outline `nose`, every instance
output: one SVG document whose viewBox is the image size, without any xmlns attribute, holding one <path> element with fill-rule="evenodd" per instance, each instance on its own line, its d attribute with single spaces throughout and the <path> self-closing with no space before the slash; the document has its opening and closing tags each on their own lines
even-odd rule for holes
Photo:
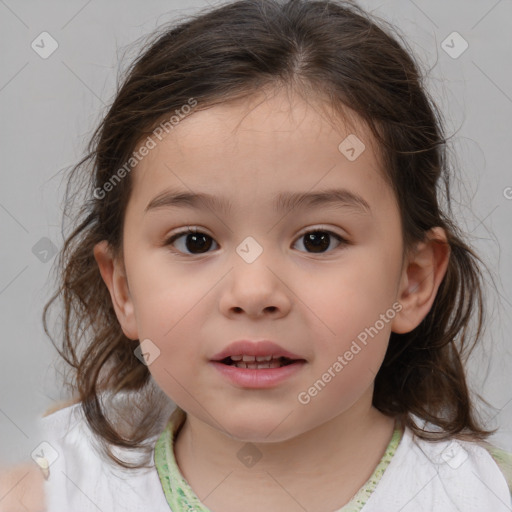
<svg viewBox="0 0 512 512">
<path fill-rule="evenodd" d="M 288 314 L 291 308 L 292 301 L 291 297 L 292 293 L 288 285 L 289 275 L 281 270 L 279 266 L 265 258 L 262 253 L 256 260 L 251 263 L 246 262 L 236 254 L 233 260 L 233 268 L 226 277 L 219 304 L 220 309 L 223 314 L 229 316 L 239 315 L 243 313 L 252 318 L 259 318 L 269 316 L 275 319 L 282 317 Z"/>
</svg>

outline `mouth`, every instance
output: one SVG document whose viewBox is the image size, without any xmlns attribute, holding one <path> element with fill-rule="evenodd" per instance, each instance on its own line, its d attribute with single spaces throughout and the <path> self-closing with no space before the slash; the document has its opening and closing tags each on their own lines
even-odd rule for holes
<svg viewBox="0 0 512 512">
<path fill-rule="evenodd" d="M 252 341 L 250 340 L 240 340 L 231 343 L 212 357 L 210 361 L 218 363 L 220 367 L 225 366 L 231 366 L 235 368 L 250 369 L 280 368 L 285 366 L 289 366 L 299 362 L 307 362 L 301 355 L 291 352 L 278 344 L 269 340 Z"/>
<path fill-rule="evenodd" d="M 283 356 L 279 357 L 275 357 L 271 355 L 265 356 L 244 356 L 241 355 L 237 356 L 229 356 L 217 362 L 230 366 L 246 369 L 265 369 L 278 368 L 300 362 L 306 362 L 302 359 L 291 359 Z"/>
<path fill-rule="evenodd" d="M 269 389 L 283 384 L 290 379 L 296 378 L 304 367 L 307 361 L 299 355 L 291 352 L 270 341 L 252 342 L 244 340 L 231 344 L 212 358 L 211 362 L 216 370 L 234 386 L 244 389 Z"/>
</svg>

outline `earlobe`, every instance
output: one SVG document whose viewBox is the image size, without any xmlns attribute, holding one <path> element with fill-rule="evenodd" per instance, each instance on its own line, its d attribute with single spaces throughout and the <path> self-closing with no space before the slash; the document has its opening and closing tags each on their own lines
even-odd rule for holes
<svg viewBox="0 0 512 512">
<path fill-rule="evenodd" d="M 109 291 L 114 309 L 119 322 L 124 333 L 128 338 L 134 340 L 138 339 L 138 335 L 134 311 L 134 307 L 129 288 L 126 273 L 123 262 L 113 257 L 108 242 L 104 240 L 95 245 L 94 250 L 94 256 L 98 265 L 101 275 Z"/>
<path fill-rule="evenodd" d="M 402 307 L 401 311 L 396 315 L 392 323 L 392 332 L 400 334 L 409 332 L 416 328 L 424 319 L 432 307 L 439 288 L 447 270 L 450 256 L 450 247 L 447 240 L 445 231 L 440 226 L 430 230 L 425 241 L 419 242 L 407 259 L 402 273 L 400 286 L 397 298 Z"/>
</svg>

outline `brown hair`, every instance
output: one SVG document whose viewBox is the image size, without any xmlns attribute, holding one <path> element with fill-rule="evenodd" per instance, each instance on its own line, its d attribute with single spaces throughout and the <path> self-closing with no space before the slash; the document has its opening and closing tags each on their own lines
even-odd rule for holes
<svg viewBox="0 0 512 512">
<path fill-rule="evenodd" d="M 243 0 L 216 7 L 163 27 L 127 71 L 112 104 L 89 142 L 88 153 L 73 169 L 69 177 L 66 200 L 74 183 L 77 193 L 84 192 L 74 228 L 66 239 L 58 260 L 60 287 L 45 306 L 43 320 L 46 334 L 48 307 L 61 295 L 65 311 L 62 350 L 56 347 L 73 372 L 72 390 L 78 394 L 85 417 L 110 458 L 125 468 L 142 467 L 119 459 L 110 450 L 106 442 L 119 447 L 151 449 L 143 442 L 162 431 L 166 418 L 161 406 L 167 398 L 154 384 L 148 369 L 133 353 L 140 343 L 124 336 L 93 255 L 94 245 L 107 239 L 115 255 L 122 255 L 122 227 L 132 182 L 129 172 L 100 198 L 97 193 L 132 156 L 134 149 L 162 120 L 189 103 L 197 100 L 196 110 L 248 96 L 265 88 L 288 87 L 335 109 L 340 119 L 354 111 L 370 128 L 377 142 L 385 176 L 394 191 L 401 216 L 405 252 L 437 225 L 445 229 L 451 251 L 448 269 L 430 312 L 413 332 L 400 335 L 392 332 L 384 361 L 376 377 L 373 404 L 380 411 L 396 418 L 424 439 L 445 439 L 451 436 L 470 436 L 482 440 L 494 432 L 480 426 L 465 378 L 464 363 L 482 334 L 484 313 L 480 261 L 438 201 L 444 182 L 448 208 L 451 213 L 446 143 L 441 115 L 423 87 L 419 67 L 402 36 L 403 47 L 391 34 L 395 28 L 351 3 L 339 1 L 309 1 Z M 441 427 L 436 435 L 420 429 L 411 415 Z M 109 395 L 114 400 L 131 393 L 125 405 L 112 403 L 105 407 L 103 397 Z M 467 326 L 476 317 L 477 331 L 470 337 Z M 106 417 L 113 410 L 119 415 L 115 421 Z M 120 422 L 131 423 L 124 433 Z M 70 217 L 70 202 L 63 215 Z"/>
</svg>

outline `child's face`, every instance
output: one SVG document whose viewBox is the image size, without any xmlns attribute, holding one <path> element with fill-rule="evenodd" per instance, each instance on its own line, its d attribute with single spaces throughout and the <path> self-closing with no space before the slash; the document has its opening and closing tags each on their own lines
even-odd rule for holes
<svg viewBox="0 0 512 512">
<path fill-rule="evenodd" d="M 402 243 L 400 217 L 393 193 L 383 179 L 367 131 L 359 124 L 355 134 L 367 147 L 353 162 L 339 150 L 340 143 L 354 130 L 334 129 L 318 110 L 294 97 L 293 112 L 285 95 L 200 110 L 187 117 L 132 170 L 133 190 L 126 213 L 124 232 L 124 252 L 128 289 L 120 320 L 129 338 L 152 341 L 143 351 L 160 351 L 149 367 L 154 379 L 170 398 L 191 415 L 236 437 L 256 442 L 290 439 L 347 411 L 366 411 L 370 408 L 374 380 L 384 357 L 395 316 L 402 274 Z M 272 340 L 307 361 L 286 379 L 267 388 L 248 388 L 228 380 L 210 360 L 235 340 Z M 312 204 L 274 210 L 275 196 L 285 193 L 315 193 L 329 189 L 344 189 L 365 199 L 370 209 L 347 203 Z M 176 192 L 210 194 L 231 204 L 231 211 L 213 210 L 199 201 L 198 207 L 164 206 L 147 209 L 152 200 L 170 188 Z M 198 240 L 186 235 L 167 246 L 165 240 L 190 226 L 205 235 Z M 319 231 L 309 242 L 305 231 Z M 347 240 L 344 244 L 327 230 Z"/>
</svg>

